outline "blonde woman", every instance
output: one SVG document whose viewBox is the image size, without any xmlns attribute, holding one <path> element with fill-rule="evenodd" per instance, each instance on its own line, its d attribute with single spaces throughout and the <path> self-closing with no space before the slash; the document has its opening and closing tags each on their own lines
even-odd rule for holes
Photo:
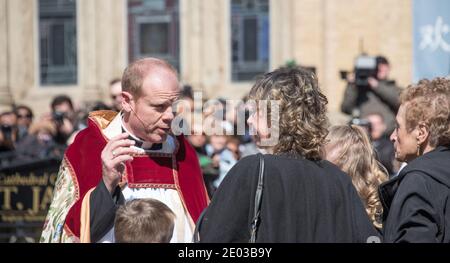
<svg viewBox="0 0 450 263">
<path fill-rule="evenodd" d="M 376 155 L 365 129 L 355 125 L 343 125 L 341 126 L 333 126 L 327 136 L 328 142 L 325 146 L 325 159 L 333 163 L 350 176 L 357 191 L 365 206 L 368 215 L 375 227 L 381 230 L 382 224 L 381 225 L 382 206 L 378 193 L 378 188 L 381 183 L 385 182 L 388 178 L 386 169 L 376 160 Z"/>
</svg>

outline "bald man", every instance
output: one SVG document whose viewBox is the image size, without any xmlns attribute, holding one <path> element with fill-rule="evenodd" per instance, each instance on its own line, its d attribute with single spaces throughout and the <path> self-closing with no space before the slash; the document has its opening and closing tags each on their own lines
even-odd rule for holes
<svg viewBox="0 0 450 263">
<path fill-rule="evenodd" d="M 174 136 L 171 132 L 171 123 L 174 118 L 172 105 L 178 98 L 180 90 L 176 70 L 165 61 L 153 58 L 146 58 L 134 62 L 125 69 L 122 79 L 122 111 L 118 113 L 109 111 L 100 111 L 91 113 L 89 119 L 89 127 L 81 132 L 66 152 L 55 187 L 54 197 L 44 227 L 41 242 L 114 242 L 113 224 L 117 208 L 126 201 L 139 198 L 154 198 L 166 204 L 176 215 L 175 227 L 171 242 L 190 242 L 192 238 L 194 223 L 209 201 L 202 178 L 198 160 L 194 150 L 182 136 Z"/>
</svg>

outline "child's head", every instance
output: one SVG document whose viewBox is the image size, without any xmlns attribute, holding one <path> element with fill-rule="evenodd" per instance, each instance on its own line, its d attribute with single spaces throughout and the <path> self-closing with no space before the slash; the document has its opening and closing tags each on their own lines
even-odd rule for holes
<svg viewBox="0 0 450 263">
<path fill-rule="evenodd" d="M 114 229 L 115 238 L 117 243 L 168 243 L 172 237 L 174 227 L 175 215 L 172 210 L 163 203 L 154 199 L 136 199 L 126 203 L 117 210 L 116 215 Z"/>
</svg>

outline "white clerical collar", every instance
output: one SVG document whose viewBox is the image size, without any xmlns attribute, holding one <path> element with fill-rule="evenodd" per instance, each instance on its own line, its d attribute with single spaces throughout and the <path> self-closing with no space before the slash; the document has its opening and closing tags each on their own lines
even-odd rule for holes
<svg viewBox="0 0 450 263">
<path fill-rule="evenodd" d="M 136 136 L 126 128 L 123 122 L 123 114 L 119 112 L 120 116 L 119 118 L 120 122 L 121 132 L 125 132 L 129 135 L 128 139 L 136 141 L 135 142 L 135 146 L 132 147 L 139 151 L 143 153 L 157 152 L 172 153 L 175 149 L 175 143 L 173 137 L 169 135 L 163 143 L 153 143 L 147 142 L 141 139 Z"/>
<path fill-rule="evenodd" d="M 164 153 L 171 154 L 175 151 L 176 145 L 176 140 L 172 135 L 168 135 L 166 140 L 162 144 L 162 148 L 158 150 L 151 148 L 152 144 L 150 143 L 146 143 L 142 140 L 138 138 L 125 128 L 123 124 L 123 114 L 121 111 L 111 122 L 106 128 L 102 130 L 103 134 L 109 139 L 110 139 L 124 132 L 128 133 L 133 140 L 138 141 L 142 143 L 141 147 L 132 147 L 142 153 Z"/>
</svg>

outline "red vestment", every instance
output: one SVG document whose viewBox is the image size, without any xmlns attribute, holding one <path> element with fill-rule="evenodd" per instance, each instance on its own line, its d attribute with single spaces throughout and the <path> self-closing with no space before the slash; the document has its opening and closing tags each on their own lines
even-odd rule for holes
<svg viewBox="0 0 450 263">
<path fill-rule="evenodd" d="M 134 161 L 126 163 L 126 169 L 123 180 L 127 182 L 130 188 L 146 187 L 151 188 L 169 188 L 177 190 L 184 207 L 194 222 L 196 222 L 200 214 L 209 202 L 204 184 L 196 152 L 183 136 L 176 136 L 177 146 L 173 154 L 155 153 L 134 156 Z M 70 145 L 65 154 L 76 189 L 76 203 L 70 208 L 65 221 L 65 228 L 78 238 L 80 237 L 80 218 L 82 199 L 90 189 L 96 187 L 102 178 L 101 153 L 108 140 L 101 131 L 109 122 L 102 119 L 98 121 L 99 117 L 111 116 L 111 112 L 97 112 L 90 115 L 87 128 L 81 131 L 76 137 L 75 141 Z"/>
</svg>

